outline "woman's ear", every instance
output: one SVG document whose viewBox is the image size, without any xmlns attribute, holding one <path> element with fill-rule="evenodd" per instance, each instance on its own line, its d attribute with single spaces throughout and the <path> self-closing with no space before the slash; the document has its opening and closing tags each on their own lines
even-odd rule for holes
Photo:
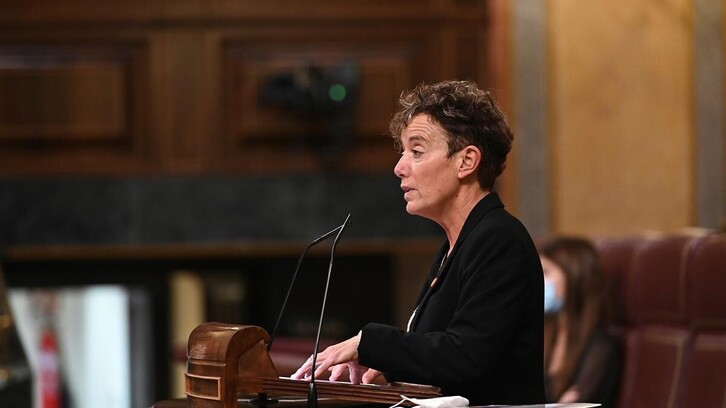
<svg viewBox="0 0 726 408">
<path fill-rule="evenodd" d="M 460 156 L 460 162 L 458 174 L 459 178 L 462 179 L 467 177 L 472 174 L 475 174 L 479 165 L 481 161 L 482 157 L 481 151 L 476 146 L 470 145 L 467 146 L 459 152 Z"/>
</svg>

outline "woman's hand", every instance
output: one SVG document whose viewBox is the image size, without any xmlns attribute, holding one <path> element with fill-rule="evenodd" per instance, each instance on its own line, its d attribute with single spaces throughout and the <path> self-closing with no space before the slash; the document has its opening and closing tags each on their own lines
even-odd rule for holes
<svg viewBox="0 0 726 408">
<path fill-rule="evenodd" d="M 331 375 L 329 379 L 331 381 L 338 381 L 345 373 L 346 369 L 348 370 L 350 382 L 354 384 L 373 384 L 377 379 L 382 378 L 383 373 L 377 370 L 366 367 L 352 361 L 345 363 L 336 365 L 331 368 Z M 377 382 L 380 383 L 385 383 L 385 380 Z"/>
<path fill-rule="evenodd" d="M 345 363 L 353 362 L 358 367 L 357 361 L 358 357 L 357 348 L 360 341 L 360 333 L 351 338 L 340 343 L 335 344 L 327 348 L 322 352 L 318 354 L 316 359 L 315 378 L 319 378 L 323 373 L 332 367 Z M 297 379 L 310 378 L 312 371 L 313 356 L 311 355 L 306 361 L 290 378 Z M 354 375 L 353 371 L 357 374 L 361 372 L 357 369 L 351 371 L 351 380 Z M 336 378 L 344 371 L 338 370 Z"/>
<path fill-rule="evenodd" d="M 572 386 L 561 395 L 558 402 L 561 403 L 570 403 L 577 402 L 580 398 L 580 394 L 576 386 Z"/>
</svg>

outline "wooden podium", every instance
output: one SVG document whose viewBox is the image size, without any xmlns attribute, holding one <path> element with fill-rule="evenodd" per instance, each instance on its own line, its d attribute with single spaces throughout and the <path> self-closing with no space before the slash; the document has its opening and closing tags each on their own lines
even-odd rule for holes
<svg viewBox="0 0 726 408">
<path fill-rule="evenodd" d="M 187 397 L 187 406 L 191 408 L 237 408 L 239 398 L 247 398 L 264 402 L 285 397 L 305 398 L 308 393 L 310 382 L 306 380 L 296 380 L 280 377 L 266 349 L 269 336 L 265 330 L 256 326 L 234 325 L 212 322 L 201 325 L 194 329 L 189 337 L 187 351 L 187 365 L 185 375 L 185 393 Z M 395 404 L 400 401 L 402 394 L 414 398 L 432 398 L 440 396 L 440 391 L 437 387 L 403 383 L 392 383 L 385 385 L 357 385 L 345 382 L 333 382 L 322 380 L 316 380 L 318 398 L 365 403 Z"/>
</svg>

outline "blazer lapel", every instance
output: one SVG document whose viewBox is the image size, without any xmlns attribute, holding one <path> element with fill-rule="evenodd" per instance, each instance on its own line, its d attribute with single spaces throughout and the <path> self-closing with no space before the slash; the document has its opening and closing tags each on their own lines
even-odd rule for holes
<svg viewBox="0 0 726 408">
<path fill-rule="evenodd" d="M 440 265 L 438 260 L 442 260 L 448 249 L 448 243 L 444 242 L 436 257 L 437 261 L 432 266 L 429 277 L 425 286 L 420 293 L 414 313 L 413 320 L 410 325 L 411 331 L 414 331 L 420 316 L 425 308 L 426 302 L 436 289 L 431 287 L 433 280 L 438 276 L 437 287 L 441 286 L 450 267 L 452 261 L 457 255 L 459 248 L 469 234 L 486 214 L 493 209 L 504 207 L 504 206 L 496 192 L 490 192 L 476 204 L 467 218 L 463 226 L 459 236 L 450 255 Z"/>
</svg>

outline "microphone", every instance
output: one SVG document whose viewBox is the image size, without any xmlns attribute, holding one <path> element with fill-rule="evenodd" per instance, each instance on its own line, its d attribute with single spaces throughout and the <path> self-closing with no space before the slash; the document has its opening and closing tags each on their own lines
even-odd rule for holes
<svg viewBox="0 0 726 408">
<path fill-rule="evenodd" d="M 281 309 L 279 313 L 269 341 L 267 345 L 267 351 L 269 353 L 276 335 L 282 317 L 298 273 L 303 259 L 309 250 L 310 248 L 327 239 L 337 232 L 339 232 L 345 226 L 345 222 L 343 225 L 337 227 L 312 241 L 305 247 L 300 256 L 290 283 Z M 350 216 L 350 213 L 345 221 L 347 222 Z"/>
<path fill-rule="evenodd" d="M 307 408 L 317 408 L 318 404 L 317 389 L 316 390 L 315 378 L 316 362 L 318 351 L 320 336 L 324 315 L 327 298 L 329 290 L 329 286 L 332 273 L 332 268 L 334 259 L 335 249 L 344 229 L 348 224 L 351 216 L 349 213 L 343 224 L 339 228 L 331 249 L 330 259 L 326 283 L 317 332 L 314 351 L 313 350 L 312 370 L 308 395 Z"/>
<path fill-rule="evenodd" d="M 269 353 L 275 338 L 283 315 L 303 259 L 308 252 L 310 248 L 327 239 L 336 233 L 339 233 L 336 237 L 334 245 L 337 241 L 351 214 L 349 214 L 344 223 L 310 242 L 303 250 L 300 255 L 280 311 L 266 347 L 267 352 Z M 266 393 L 259 393 L 257 398 L 250 401 L 251 403 L 259 405 L 265 405 L 270 402 L 275 402 L 272 400 L 268 399 Z M 317 402 L 317 396 L 315 398 Z"/>
</svg>

